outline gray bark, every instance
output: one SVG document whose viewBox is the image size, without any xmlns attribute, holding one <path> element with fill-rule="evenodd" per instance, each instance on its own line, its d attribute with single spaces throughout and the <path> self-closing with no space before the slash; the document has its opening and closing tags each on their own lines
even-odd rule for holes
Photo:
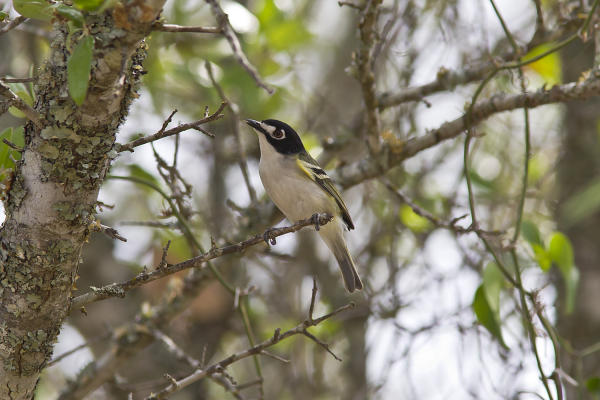
<svg viewBox="0 0 600 400">
<path fill-rule="evenodd" d="M 100 185 L 116 153 L 113 149 L 117 128 L 126 115 L 129 104 L 134 99 L 139 77 L 139 67 L 144 57 L 143 39 L 161 10 L 163 0 L 154 0 L 117 7 L 102 14 L 86 16 L 86 26 L 95 39 L 90 87 L 85 102 L 79 107 L 68 97 L 66 67 L 69 54 L 82 36 L 76 33 L 67 41 L 67 24 L 56 23 L 49 57 L 39 74 L 35 87 L 36 99 L 35 109 L 45 122 L 41 129 L 28 122 L 25 129 L 25 148 L 22 159 L 17 165 L 5 203 L 6 220 L 0 232 L 0 399 L 32 399 L 40 373 L 52 354 L 52 349 L 62 323 L 69 311 L 71 290 L 76 280 L 81 250 L 89 235 Z"/>
</svg>

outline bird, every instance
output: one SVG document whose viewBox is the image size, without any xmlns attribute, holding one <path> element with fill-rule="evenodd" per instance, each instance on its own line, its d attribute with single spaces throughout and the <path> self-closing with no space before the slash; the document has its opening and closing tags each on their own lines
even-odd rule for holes
<svg viewBox="0 0 600 400">
<path fill-rule="evenodd" d="M 306 150 L 298 133 L 286 123 L 275 119 L 267 119 L 260 121 L 246 118 L 246 123 L 255 130 L 258 136 L 260 151 L 259 174 L 264 187 L 270 198 L 290 222 L 295 222 L 320 213 L 326 213 L 333 216 L 332 221 L 320 227 L 316 226 L 320 236 L 337 260 L 346 289 L 350 293 L 363 288 L 363 284 L 357 272 L 355 264 L 344 240 L 344 226 L 349 230 L 354 229 L 354 224 L 343 199 L 327 174 L 318 163 Z"/>
</svg>

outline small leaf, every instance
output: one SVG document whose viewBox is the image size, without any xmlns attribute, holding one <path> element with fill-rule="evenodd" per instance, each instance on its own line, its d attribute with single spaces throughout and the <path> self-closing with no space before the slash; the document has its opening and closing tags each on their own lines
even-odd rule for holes
<svg viewBox="0 0 600 400">
<path fill-rule="evenodd" d="M 589 378 L 586 382 L 586 387 L 589 392 L 593 393 L 600 394 L 600 377 L 595 376 L 591 378 Z"/>
<path fill-rule="evenodd" d="M 64 4 L 59 4 L 55 7 L 58 14 L 74 22 L 77 27 L 81 27 L 84 23 L 84 18 L 82 13 L 78 10 L 72 7 L 67 6 Z"/>
<path fill-rule="evenodd" d="M 3 11 L 0 11 L 0 22 L 3 22 L 9 15 L 9 14 Z"/>
<path fill-rule="evenodd" d="M 552 260 L 549 253 L 545 248 L 541 246 L 536 244 L 532 244 L 531 246 L 534 252 L 536 261 L 540 267 L 546 273 L 550 268 L 552 264 Z"/>
<path fill-rule="evenodd" d="M 402 223 L 415 233 L 421 233 L 430 229 L 431 225 L 429 221 L 425 218 L 420 216 L 414 212 L 410 206 L 405 204 L 400 207 L 399 214 Z"/>
<path fill-rule="evenodd" d="M 535 244 L 543 246 L 543 242 L 542 242 L 540 233 L 536 225 L 530 221 L 524 220 L 521 225 L 521 232 L 525 240 L 531 244 Z"/>
<path fill-rule="evenodd" d="M 129 164 L 128 167 L 131 176 L 147 181 L 159 186 L 159 182 L 155 176 L 148 172 L 140 166 L 136 164 Z"/>
<path fill-rule="evenodd" d="M 483 286 L 486 299 L 493 313 L 499 316 L 500 308 L 500 293 L 505 280 L 504 276 L 495 262 L 488 263 L 483 272 Z"/>
<path fill-rule="evenodd" d="M 41 20 L 48 21 L 52 18 L 53 14 L 52 6 L 45 0 L 13 0 L 13 6 L 16 11 L 23 16 L 29 18 Z"/>
<path fill-rule="evenodd" d="M 81 105 L 85 100 L 89 83 L 94 40 L 93 36 L 86 36 L 79 42 L 73 52 L 70 56 L 67 63 L 67 76 L 69 93 L 77 105 Z"/>
<path fill-rule="evenodd" d="M 539 60 L 529 64 L 526 68 L 534 71 L 542 77 L 546 81 L 548 85 L 552 85 L 560 83 L 562 79 L 562 66 L 560 57 L 558 51 L 547 55 Z M 533 58 L 544 53 L 554 47 L 555 43 L 546 43 L 532 49 L 524 58 L 525 60 Z"/>
<path fill-rule="evenodd" d="M 551 237 L 548 251 L 552 261 L 557 264 L 564 276 L 569 276 L 570 270 L 574 264 L 574 258 L 572 246 L 570 240 L 565 235 L 560 232 L 555 232 Z"/>
<path fill-rule="evenodd" d="M 489 305 L 485 291 L 484 285 L 482 283 L 476 290 L 472 306 L 478 321 L 500 342 L 503 347 L 507 347 L 503 339 L 501 331 L 499 314 L 496 314 Z"/>
<path fill-rule="evenodd" d="M 101 6 L 104 1 L 105 0 L 75 0 L 72 2 L 76 5 L 75 6 L 82 10 L 89 11 L 93 11 L 97 9 Z"/>
<path fill-rule="evenodd" d="M 565 307 L 566 314 L 571 314 L 574 310 L 576 301 L 577 289 L 579 281 L 580 275 L 578 270 L 575 266 L 569 270 L 569 275 L 563 275 L 563 278 L 565 281 L 566 296 Z"/>
<path fill-rule="evenodd" d="M 1 140 L 5 139 L 9 141 L 19 147 L 24 147 L 24 130 L 22 126 L 20 126 L 15 128 L 11 127 L 7 128 L 0 133 L 0 169 L 10 169 L 14 167 L 14 162 L 12 161 L 10 156 L 16 160 L 20 160 L 21 156 L 21 153 L 11 148 Z"/>
</svg>

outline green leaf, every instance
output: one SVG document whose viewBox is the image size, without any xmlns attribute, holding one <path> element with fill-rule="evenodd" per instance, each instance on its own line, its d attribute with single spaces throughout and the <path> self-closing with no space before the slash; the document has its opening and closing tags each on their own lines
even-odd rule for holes
<svg viewBox="0 0 600 400">
<path fill-rule="evenodd" d="M 9 14 L 3 11 L 0 11 L 0 22 L 3 22 L 9 15 Z"/>
<path fill-rule="evenodd" d="M 533 245 L 534 244 L 538 245 L 543 246 L 543 242 L 542 242 L 540 233 L 536 225 L 530 221 L 524 220 L 521 225 L 521 232 L 526 241 Z"/>
<path fill-rule="evenodd" d="M 140 166 L 136 164 L 129 164 L 128 167 L 131 176 L 142 179 L 146 181 L 150 182 L 158 186 L 160 186 L 159 182 L 155 176 L 148 172 Z"/>
<path fill-rule="evenodd" d="M 586 382 L 586 387 L 589 392 L 593 393 L 600 394 L 600 377 L 594 376 L 596 377 L 589 378 Z"/>
<path fill-rule="evenodd" d="M 410 206 L 405 204 L 400 207 L 399 214 L 401 220 L 404 225 L 414 232 L 419 233 L 429 230 L 431 226 L 430 222 L 425 218 L 420 216 L 414 212 Z"/>
<path fill-rule="evenodd" d="M 484 293 L 489 306 L 493 313 L 499 317 L 500 309 L 500 293 L 505 280 L 504 276 L 495 262 L 488 263 L 483 272 L 483 281 Z"/>
<path fill-rule="evenodd" d="M 552 85 L 560 83 L 562 79 L 562 66 L 559 54 L 558 52 L 553 52 L 539 60 L 528 65 L 525 67 L 538 73 L 549 85 Z M 556 45 L 554 43 L 547 43 L 536 47 L 529 52 L 524 58 L 525 60 L 533 58 L 549 50 Z"/>
<path fill-rule="evenodd" d="M 564 276 L 569 276 L 570 270 L 574 264 L 574 258 L 572 246 L 570 240 L 565 235 L 560 232 L 555 232 L 551 237 L 548 251 L 552 261 L 557 264 Z"/>
<path fill-rule="evenodd" d="M 97 9 L 101 6 L 104 1 L 105 0 L 73 0 L 74 5 L 80 9 L 87 11 L 93 11 Z"/>
<path fill-rule="evenodd" d="M 59 4 L 55 7 L 58 14 L 74 22 L 77 27 L 82 27 L 84 23 L 84 18 L 82 13 L 78 10 L 72 7 L 67 6 L 64 4 Z"/>
<path fill-rule="evenodd" d="M 564 220 L 569 226 L 573 225 L 594 214 L 600 209 L 600 179 L 596 179 L 589 184 L 582 190 L 570 196 L 564 204 L 561 211 Z"/>
<path fill-rule="evenodd" d="M 41 20 L 48 21 L 52 18 L 53 14 L 52 5 L 44 0 L 13 0 L 13 6 L 16 11 L 23 16 L 29 18 Z"/>
<path fill-rule="evenodd" d="M 534 252 L 536 261 L 540 267 L 546 273 L 550 268 L 552 264 L 552 260 L 549 253 L 545 248 L 540 245 L 532 244 L 531 246 Z"/>
<path fill-rule="evenodd" d="M 498 340 L 503 347 L 508 348 L 504 342 L 501 331 L 499 313 L 495 313 L 493 309 L 491 308 L 486 296 L 484 284 L 481 284 L 476 291 L 472 305 L 472 306 L 478 321 Z"/>
<path fill-rule="evenodd" d="M 69 93 L 77 105 L 81 105 L 84 101 L 86 96 L 89 83 L 94 40 L 93 36 L 86 36 L 79 42 L 73 52 L 70 56 L 67 63 L 67 76 Z"/>
</svg>

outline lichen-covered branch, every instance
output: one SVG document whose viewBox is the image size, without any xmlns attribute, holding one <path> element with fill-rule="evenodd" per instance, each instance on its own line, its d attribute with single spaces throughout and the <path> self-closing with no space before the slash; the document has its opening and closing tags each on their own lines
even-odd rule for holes
<svg viewBox="0 0 600 400">
<path fill-rule="evenodd" d="M 0 96 L 4 97 L 6 105 L 2 106 L 2 110 L 6 110 L 11 106 L 13 106 L 20 110 L 31 121 L 39 128 L 42 128 L 42 123 L 40 115 L 14 93 L 10 89 L 9 87 L 0 82 Z"/>
<path fill-rule="evenodd" d="M 8 32 L 27 20 L 29 18 L 27 18 L 23 16 L 19 16 L 14 19 L 4 24 L 0 27 L 0 35 L 1 35 Z"/>
<path fill-rule="evenodd" d="M 262 234 L 253 237 L 241 242 L 221 247 L 215 247 L 203 254 L 177 264 L 165 265 L 150 272 L 143 272 L 128 280 L 120 283 L 115 283 L 99 288 L 92 288 L 92 291 L 76 297 L 72 301 L 73 308 L 77 309 L 93 302 L 113 297 L 124 297 L 127 291 L 147 283 L 186 269 L 203 267 L 207 261 L 230 254 L 243 252 L 246 249 L 270 239 L 274 243 L 275 238 L 290 233 L 295 232 L 307 226 L 315 225 L 315 217 L 310 217 L 289 226 L 271 229 Z M 324 225 L 331 221 L 332 216 L 325 214 L 318 214 L 318 225 Z"/>
</svg>

